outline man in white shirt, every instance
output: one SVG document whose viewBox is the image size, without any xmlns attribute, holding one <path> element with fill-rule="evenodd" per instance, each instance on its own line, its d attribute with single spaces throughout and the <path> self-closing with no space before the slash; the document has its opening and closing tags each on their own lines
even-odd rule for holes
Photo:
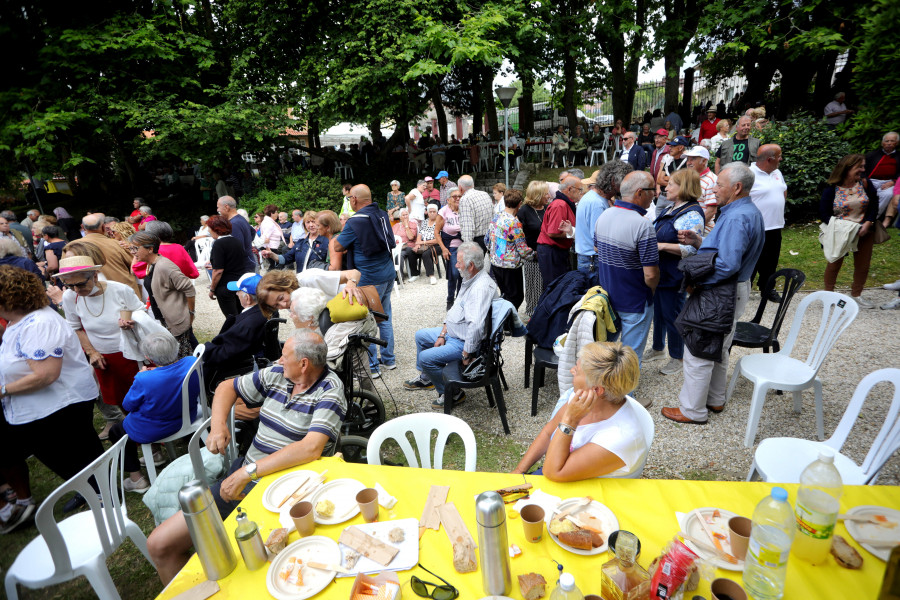
<svg viewBox="0 0 900 600">
<path fill-rule="evenodd" d="M 702 193 L 699 203 L 703 206 L 707 224 L 707 228 L 709 228 L 715 217 L 717 209 L 717 202 L 714 190 L 717 183 L 717 177 L 708 166 L 710 157 L 709 152 L 704 146 L 695 146 L 689 150 L 684 155 L 687 159 L 687 167 L 696 171 L 699 175 Z"/>
<path fill-rule="evenodd" d="M 777 144 L 768 144 L 759 148 L 757 161 L 749 167 L 755 176 L 754 184 L 750 191 L 750 198 L 762 214 L 765 230 L 765 239 L 762 251 L 750 279 L 751 285 L 758 272 L 758 288 L 762 291 L 770 277 L 777 269 L 782 239 L 782 230 L 785 224 L 786 184 L 783 176 L 778 167 L 782 159 L 782 150 Z M 780 299 L 774 290 L 769 299 L 776 302 Z"/>
<path fill-rule="evenodd" d="M 845 92 L 839 92 L 834 96 L 834 100 L 826 105 L 824 111 L 825 121 L 827 125 L 833 128 L 845 121 L 848 115 L 853 113 L 854 111 L 848 109 L 844 103 L 845 97 Z"/>
</svg>

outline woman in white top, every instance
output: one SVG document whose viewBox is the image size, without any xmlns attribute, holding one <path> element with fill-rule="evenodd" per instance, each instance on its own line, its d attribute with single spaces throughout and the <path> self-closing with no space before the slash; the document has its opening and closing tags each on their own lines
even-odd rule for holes
<svg viewBox="0 0 900 600">
<path fill-rule="evenodd" d="M 419 180 L 416 187 L 407 194 L 405 201 L 406 205 L 410 212 L 410 218 L 416 221 L 420 225 L 425 218 L 425 209 L 424 192 L 427 186 L 425 180 Z"/>
<path fill-rule="evenodd" d="M 125 358 L 121 349 L 121 329 L 132 329 L 134 322 L 129 315 L 122 315 L 120 311 L 136 312 L 144 310 L 144 304 L 139 300 L 130 286 L 113 281 L 98 281 L 100 265 L 96 265 L 93 259 L 87 256 L 71 256 L 60 260 L 60 270 L 57 276 L 66 288 L 62 298 L 62 305 L 66 315 L 66 321 L 75 332 L 97 376 L 104 403 L 120 406 L 132 384 L 139 367 L 136 361 Z M 122 320 L 121 316 L 129 316 L 129 320 Z"/>
<path fill-rule="evenodd" d="M 729 119 L 721 119 L 717 125 L 717 134 L 710 138 L 710 145 L 709 150 L 711 156 L 715 154 L 723 142 L 728 139 L 731 125 Z"/>
<path fill-rule="evenodd" d="M 280 226 L 274 219 L 273 215 L 277 216 L 278 211 L 277 206 L 273 204 L 265 205 L 264 212 L 264 216 L 260 224 L 259 230 L 260 236 L 263 241 L 263 247 L 273 250 L 278 250 L 280 246 L 284 241 L 283 231 Z"/>
<path fill-rule="evenodd" d="M 0 498 L 0 533 L 7 533 L 30 518 L 36 509 L 31 494 L 25 460 L 32 454 L 65 481 L 74 476 L 102 453 L 102 445 L 93 427 L 93 401 L 98 394 L 98 387 L 75 334 L 62 317 L 51 308 L 43 284 L 36 274 L 6 265 L 0 267 L 0 318 L 9 321 L 0 346 L 0 397 L 4 418 L 0 420 L 0 468 L 19 500 L 13 505 Z"/>
<path fill-rule="evenodd" d="M 619 342 L 595 342 L 585 346 L 579 354 L 579 359 L 573 369 L 573 389 L 566 392 L 560 400 L 561 407 L 540 432 L 512 473 L 525 473 L 544 456 L 542 474 L 554 481 L 573 481 L 604 476 L 627 476 L 639 468 L 648 450 L 638 417 L 625 398 L 626 394 L 638 386 L 639 364 L 635 351 Z"/>
</svg>

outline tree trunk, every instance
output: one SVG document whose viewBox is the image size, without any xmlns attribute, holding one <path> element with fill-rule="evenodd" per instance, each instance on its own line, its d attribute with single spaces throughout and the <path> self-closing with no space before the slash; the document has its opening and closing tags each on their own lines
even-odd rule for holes
<svg viewBox="0 0 900 600">
<path fill-rule="evenodd" d="M 446 113 L 442 101 L 440 80 L 431 87 L 430 93 L 432 104 L 436 113 L 439 134 L 442 142 L 446 143 L 448 139 L 447 128 L 448 127 Z"/>
<path fill-rule="evenodd" d="M 782 61 L 778 69 L 782 72 L 781 87 L 781 96 L 775 116 L 778 120 L 784 120 L 798 108 L 808 105 L 808 93 L 809 85 L 814 74 L 815 57 L 799 57 L 791 61 Z"/>
<path fill-rule="evenodd" d="M 534 88 L 534 73 L 529 69 L 523 69 L 519 74 L 522 85 L 522 94 L 518 103 L 519 113 L 518 132 L 521 136 L 524 133 L 532 133 L 534 130 L 533 92 Z"/>
<path fill-rule="evenodd" d="M 682 105 L 682 110 L 680 115 L 685 123 L 689 122 L 689 118 L 691 114 L 692 108 L 693 91 L 694 83 L 695 70 L 692 66 L 684 70 L 684 87 Z M 672 105 L 671 109 L 676 110 L 678 106 Z M 665 110 L 669 110 L 668 106 Z"/>
<path fill-rule="evenodd" d="M 200 5 L 201 3 L 202 21 L 204 26 L 206 38 L 215 44 L 216 38 L 214 32 L 214 28 L 210 0 L 201 0 Z"/>
<path fill-rule="evenodd" d="M 483 120 L 484 114 L 481 88 L 481 72 L 473 73 L 472 82 L 473 97 L 472 104 L 473 130 L 469 133 L 474 134 L 480 134 L 483 130 Z"/>
<path fill-rule="evenodd" d="M 567 119 L 569 132 L 573 134 L 578 123 L 577 110 L 575 103 L 575 98 L 577 82 L 576 77 L 576 62 L 574 52 L 582 50 L 577 46 L 573 48 L 567 48 L 564 55 L 563 66 L 564 87 L 563 98 L 563 106 Z"/>
<path fill-rule="evenodd" d="M 483 67 L 481 80 L 484 106 L 487 118 L 489 132 L 492 139 L 496 139 L 499 134 L 499 126 L 496 105 L 494 101 L 493 86 L 493 69 L 490 67 Z"/>
<path fill-rule="evenodd" d="M 318 121 L 314 119 L 310 119 L 308 123 L 308 131 L 311 148 L 321 149 L 321 145 L 319 127 Z"/>
<path fill-rule="evenodd" d="M 377 119 L 370 122 L 369 127 L 370 136 L 373 143 L 382 136 L 381 123 L 380 119 Z"/>
<path fill-rule="evenodd" d="M 752 105 L 757 102 L 762 102 L 766 94 L 769 90 L 774 74 L 778 66 L 775 61 L 768 56 L 764 54 L 755 56 L 748 56 L 748 59 L 744 61 L 744 72 L 747 79 L 747 87 L 744 97 L 744 101 L 748 102 Z"/>
<path fill-rule="evenodd" d="M 680 73 L 677 52 L 669 50 L 664 53 L 665 77 L 665 85 L 663 109 L 663 115 L 668 114 L 669 111 L 677 108 L 680 83 Z"/>
<path fill-rule="evenodd" d="M 836 59 L 838 55 L 837 51 L 827 51 L 825 55 L 818 63 L 818 67 L 816 71 L 814 92 L 811 110 L 814 114 L 832 100 L 831 83 L 834 72 Z"/>
</svg>

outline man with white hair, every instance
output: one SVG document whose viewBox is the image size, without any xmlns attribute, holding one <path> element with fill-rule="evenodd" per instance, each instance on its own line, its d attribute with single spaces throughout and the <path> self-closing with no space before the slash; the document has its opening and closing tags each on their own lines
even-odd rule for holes
<svg viewBox="0 0 900 600">
<path fill-rule="evenodd" d="M 120 282 L 131 287 L 139 298 L 143 297 L 140 287 L 131 269 L 132 257 L 130 253 L 120 246 L 118 242 L 107 237 L 103 232 L 103 226 L 105 217 L 104 213 L 92 213 L 82 218 L 82 226 L 85 232 L 83 241 L 89 242 L 98 248 L 103 256 L 103 265 L 101 272 L 108 280 Z"/>
<path fill-rule="evenodd" d="M 33 248 L 29 248 L 31 241 L 31 236 L 30 231 L 27 242 L 23 235 L 16 229 L 13 229 L 11 221 L 2 213 L 0 213 L 0 239 L 10 239 L 16 242 L 27 256 L 31 256 Z"/>
<path fill-rule="evenodd" d="M 844 103 L 846 96 L 844 92 L 839 92 L 834 95 L 834 100 L 826 105 L 824 109 L 825 122 L 829 127 L 833 128 L 845 121 L 848 115 L 852 114 L 854 111 L 848 109 Z"/>
<path fill-rule="evenodd" d="M 698 247 L 698 256 L 708 253 L 716 253 L 713 273 L 696 281 L 692 294 L 705 293 L 713 287 L 736 285 L 734 296 L 734 314 L 730 330 L 724 336 L 720 361 L 696 356 L 689 340 L 685 338 L 683 365 L 684 382 L 679 397 L 680 407 L 662 407 L 662 416 L 679 423 L 706 424 L 709 412 L 720 413 L 724 410 L 726 378 L 729 358 L 729 348 L 733 337 L 735 324 L 742 314 L 749 298 L 750 278 L 763 248 L 765 236 L 765 227 L 762 215 L 749 196 L 755 180 L 752 170 L 741 162 L 734 162 L 723 168 L 718 177 L 716 191 L 720 215 L 712 232 L 701 241 L 698 235 L 690 230 L 679 231 L 679 243 Z"/>
<path fill-rule="evenodd" d="M 574 228 L 576 224 L 576 206 L 585 192 L 586 186 L 579 177 L 570 174 L 562 178 L 556 196 L 546 208 L 537 242 L 537 256 L 542 278 L 545 286 L 560 276 L 569 271 L 569 254 L 574 242 Z"/>
<path fill-rule="evenodd" d="M 762 251 L 753 272 L 751 285 L 758 272 L 757 288 L 762 292 L 769 278 L 777 270 L 782 240 L 782 230 L 785 224 L 784 218 L 787 195 L 787 187 L 783 175 L 778 167 L 782 159 L 782 150 L 777 144 L 767 144 L 760 147 L 757 160 L 750 168 L 756 178 L 749 196 L 762 214 L 765 228 L 765 240 Z M 775 302 L 781 300 L 774 288 L 769 299 Z"/>
<path fill-rule="evenodd" d="M 252 360 L 256 355 L 260 355 L 263 349 L 265 324 L 267 320 L 257 302 L 256 289 L 262 277 L 254 273 L 246 273 L 237 280 L 226 283 L 227 289 L 235 292 L 242 308 L 240 314 L 228 316 L 216 337 L 205 345 L 203 358 L 204 378 L 212 391 L 222 378 L 232 376 L 236 373 L 243 373 L 240 368 L 252 369 Z"/>
<path fill-rule="evenodd" d="M 897 146 L 900 141 L 900 135 L 896 132 L 892 131 L 885 134 L 882 139 L 880 148 L 865 155 L 865 170 L 866 176 L 875 188 L 879 199 L 879 205 L 878 216 L 882 218 L 893 195 L 893 188 L 900 175 L 900 160 L 898 160 Z"/>
<path fill-rule="evenodd" d="M 460 234 L 463 242 L 475 242 L 486 253 L 486 248 L 484 237 L 487 232 L 494 214 L 493 200 L 486 192 L 474 189 L 474 179 L 469 175 L 462 175 L 458 181 L 458 187 L 463 193 L 459 203 Z"/>
<path fill-rule="evenodd" d="M 21 224 L 31 230 L 34 223 L 38 221 L 40 216 L 40 212 L 36 209 L 29 209 L 26 214 L 26 218 L 21 221 Z"/>
<path fill-rule="evenodd" d="M 464 242 L 457 250 L 457 268 L 462 278 L 462 285 L 455 302 L 446 315 L 443 326 L 421 329 L 416 332 L 417 358 L 417 369 L 421 372 L 416 377 L 403 383 L 405 388 L 411 390 L 422 390 L 435 389 L 439 396 L 432 404 L 433 409 L 442 411 L 445 401 L 442 374 L 443 367 L 454 361 L 460 361 L 466 366 L 480 349 L 488 311 L 497 293 L 497 285 L 484 267 L 484 252 L 474 242 Z M 456 405 L 464 401 L 465 396 L 461 391 L 451 402 Z"/>
</svg>

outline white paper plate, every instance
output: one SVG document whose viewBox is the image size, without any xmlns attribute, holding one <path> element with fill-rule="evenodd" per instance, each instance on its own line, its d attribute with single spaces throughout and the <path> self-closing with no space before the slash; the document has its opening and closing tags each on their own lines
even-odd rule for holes
<svg viewBox="0 0 900 600">
<path fill-rule="evenodd" d="M 334 514 L 330 517 L 322 517 L 317 513 L 313 514 L 317 524 L 329 525 L 342 523 L 356 516 L 360 511 L 356 498 L 357 493 L 367 487 L 362 483 L 354 479 L 338 479 L 327 483 L 323 486 L 308 500 L 312 503 L 314 508 L 319 501 L 327 499 L 335 504 Z"/>
<path fill-rule="evenodd" d="M 311 597 L 323 590 L 335 577 L 336 572 L 316 569 L 304 565 L 309 561 L 319 562 L 329 564 L 337 564 L 341 555 L 337 543 L 329 538 L 321 536 L 310 536 L 299 540 L 289 545 L 277 555 L 270 565 L 266 578 L 267 589 L 272 596 L 278 600 L 303 600 Z M 304 564 L 302 568 L 303 585 L 299 586 L 282 581 L 277 575 L 292 556 L 302 560 Z"/>
<path fill-rule="evenodd" d="M 875 524 L 855 522 L 845 519 L 844 523 L 848 532 L 853 539 L 870 539 L 900 542 L 900 527 L 888 528 Z M 893 522 L 900 523 L 900 511 L 884 507 L 871 505 L 862 505 L 850 509 L 847 514 L 857 516 L 873 517 L 880 514 Z M 866 550 L 883 561 L 887 561 L 891 552 L 892 548 L 888 546 L 874 546 L 867 544 L 859 544 Z"/>
<path fill-rule="evenodd" d="M 389 565 L 384 566 L 364 556 L 360 555 L 357 563 L 348 575 L 338 574 L 337 577 L 355 577 L 357 573 L 372 574 L 387 571 L 404 571 L 415 567 L 419 558 L 419 521 L 415 518 L 409 518 L 392 521 L 384 521 L 355 525 L 358 529 L 399 550 Z M 399 543 L 391 542 L 389 538 L 390 531 L 397 527 L 401 528 L 405 535 L 404 541 Z M 339 542 L 339 548 L 343 554 L 352 550 Z"/>
<path fill-rule="evenodd" d="M 697 513 L 709 518 L 705 521 L 712 532 L 724 535 L 724 539 L 719 540 L 723 548 L 727 553 L 731 554 L 730 534 L 728 526 L 729 519 L 738 515 L 725 509 L 718 509 L 714 507 L 704 507 L 688 513 L 685 518 L 683 531 L 691 537 L 708 543 L 711 548 L 714 544 L 709 538 L 701 524 L 697 519 Z M 718 557 L 716 553 L 700 547 L 689 541 L 684 541 L 693 551 L 719 568 L 732 571 L 743 571 L 744 561 L 739 559 L 736 565 Z M 713 514 L 717 509 L 720 516 L 714 518 Z"/>
<path fill-rule="evenodd" d="M 284 475 L 267 486 L 262 499 L 263 506 L 268 510 L 277 513 L 281 511 L 278 506 L 288 495 L 293 493 L 304 480 L 318 475 L 318 473 L 308 470 L 299 470 Z"/>
<path fill-rule="evenodd" d="M 562 548 L 570 552 L 581 555 L 595 555 L 605 552 L 608 548 L 608 535 L 619 529 L 619 523 L 613 512 L 605 505 L 595 500 L 581 509 L 575 512 L 573 516 L 592 515 L 602 522 L 602 534 L 604 538 L 604 542 L 602 546 L 588 550 L 574 548 L 561 543 L 557 536 L 549 532 L 549 524 L 555 514 L 564 510 L 572 505 L 583 501 L 583 497 L 564 499 L 554 511 L 550 511 L 545 517 L 548 535 Z"/>
</svg>

